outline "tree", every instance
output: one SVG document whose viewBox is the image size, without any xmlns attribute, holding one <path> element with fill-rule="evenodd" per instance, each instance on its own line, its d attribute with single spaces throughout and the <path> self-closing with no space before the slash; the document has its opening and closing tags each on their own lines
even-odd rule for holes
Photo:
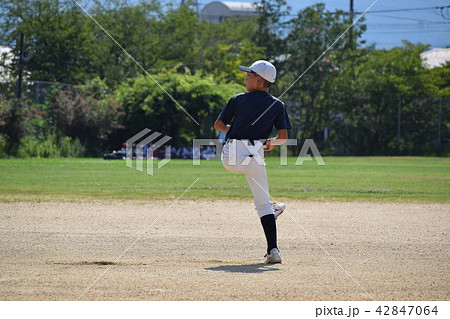
<svg viewBox="0 0 450 319">
<path fill-rule="evenodd" d="M 427 90 L 427 94 L 431 97 L 446 99 L 450 99 L 450 62 L 448 62 L 441 67 L 438 67 L 426 70 L 422 74 L 423 80 L 425 84 L 425 89 Z"/>
<path fill-rule="evenodd" d="M 334 104 L 334 112 L 340 115 L 335 117 L 333 124 L 333 139 L 351 154 L 360 155 L 391 155 L 398 154 L 413 155 L 424 154 L 426 148 L 436 136 L 437 127 L 435 123 L 437 119 L 437 108 L 430 105 L 430 101 L 423 99 L 430 96 L 426 89 L 429 84 L 424 83 L 424 72 L 420 55 L 427 47 L 423 45 L 415 45 L 405 42 L 404 47 L 397 47 L 390 50 L 366 50 L 364 54 L 343 65 L 339 79 L 336 79 L 332 88 Z M 400 106 L 400 115 L 401 141 L 397 142 L 398 116 Z M 351 63 L 352 67 L 346 68 Z"/>
<path fill-rule="evenodd" d="M 259 15 L 257 20 L 258 28 L 257 32 L 252 37 L 257 46 L 264 48 L 264 58 L 268 60 L 270 59 L 277 60 L 280 55 L 284 55 L 286 52 L 286 45 L 285 40 L 288 22 L 287 17 L 290 13 L 291 9 L 284 0 L 262 0 L 257 5 Z"/>
<path fill-rule="evenodd" d="M 161 28 L 161 7 L 157 0 L 153 0 L 133 5 L 126 1 L 115 1 L 109 5 L 99 3 L 92 8 L 92 16 L 103 28 L 99 27 L 93 20 L 86 16 L 84 17 L 87 28 L 91 30 L 93 36 L 86 40 L 85 46 L 89 49 L 90 61 L 90 71 L 93 76 L 98 76 L 105 81 L 107 85 L 114 88 L 127 78 L 135 77 L 141 74 L 145 74 L 144 70 L 151 72 L 153 68 L 157 70 L 163 67 L 159 65 L 164 57 L 166 48 L 162 43 L 163 34 Z M 144 69 L 143 71 L 136 62 Z"/>
<path fill-rule="evenodd" d="M 14 46 L 14 55 L 13 62 L 10 66 L 12 74 L 16 74 L 19 53 L 17 43 L 19 38 L 19 34 L 23 32 L 25 39 L 25 52 L 29 59 L 25 64 L 25 70 L 30 80 L 34 80 L 73 83 L 81 83 L 87 79 L 90 65 L 89 53 L 85 44 L 87 40 L 92 37 L 91 30 L 86 27 L 84 16 L 78 6 L 72 1 L 44 0 L 40 1 L 20 0 L 4 0 L 4 8 L 0 14 L 0 19 L 2 23 L 1 32 L 5 42 Z"/>
<path fill-rule="evenodd" d="M 19 144 L 21 139 L 28 133 L 27 124 L 27 111 L 21 106 L 18 100 L 0 99 L 0 157 L 5 157 L 9 155 L 14 156 L 17 154 Z"/>
<path fill-rule="evenodd" d="M 122 127 L 119 122 L 119 118 L 121 114 L 121 107 L 117 102 L 113 94 L 111 94 L 105 83 L 98 78 L 96 78 L 83 85 L 67 90 L 58 90 L 51 103 L 52 108 L 48 116 L 53 118 L 55 128 L 57 133 L 63 136 L 67 136 L 80 141 L 86 148 L 87 153 L 84 155 L 95 156 L 103 155 L 104 150 L 112 147 L 111 135 L 115 134 L 117 130 Z"/>
<path fill-rule="evenodd" d="M 168 95 L 163 92 L 151 78 L 142 76 L 124 82 L 118 89 L 116 93 L 119 104 L 123 105 L 124 111 L 122 123 L 126 129 L 123 132 L 123 141 L 145 128 L 160 132 L 173 138 L 173 143 L 177 145 L 190 144 L 193 138 L 215 138 L 213 124 L 222 108 L 233 95 L 243 90 L 242 86 L 218 83 L 211 76 L 205 77 L 189 74 L 178 74 L 172 70 L 158 75 L 154 77 L 173 97 L 200 125 L 196 124 Z"/>
<path fill-rule="evenodd" d="M 214 78 L 241 84 L 245 83 L 246 74 L 238 69 L 238 65 L 250 65 L 253 61 L 264 58 L 264 49 L 253 42 L 252 38 L 257 32 L 257 25 L 254 20 L 238 18 L 227 20 L 223 23 L 217 24 L 206 22 L 201 23 L 202 31 L 199 37 L 199 42 L 196 48 L 194 61 L 187 65 L 191 70 L 200 72 L 204 74 L 212 74 Z"/>
<path fill-rule="evenodd" d="M 318 4 L 299 11 L 296 17 L 290 20 L 288 26 L 288 34 L 286 38 L 286 49 L 284 57 L 278 64 L 280 80 L 276 86 L 274 91 L 276 95 L 284 94 L 283 98 L 287 102 L 288 110 L 292 120 L 294 137 L 302 139 L 312 138 L 317 142 L 323 142 L 323 131 L 330 123 L 332 115 L 331 111 L 330 86 L 333 80 L 339 77 L 340 66 L 352 52 L 347 49 L 346 38 L 341 38 L 326 55 L 322 55 L 344 32 L 348 26 L 343 11 L 333 12 L 325 11 L 325 4 Z M 355 36 L 360 36 L 364 28 L 362 25 L 355 25 Z M 303 77 L 293 84 L 304 72 Z"/>
</svg>

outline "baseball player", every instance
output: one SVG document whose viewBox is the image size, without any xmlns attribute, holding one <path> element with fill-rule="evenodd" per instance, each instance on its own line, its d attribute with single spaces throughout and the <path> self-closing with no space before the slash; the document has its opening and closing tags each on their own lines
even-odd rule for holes
<svg viewBox="0 0 450 319">
<path fill-rule="evenodd" d="M 233 173 L 244 173 L 254 198 L 255 207 L 263 228 L 267 242 L 266 263 L 281 263 L 281 258 L 277 243 L 276 218 L 285 210 L 285 204 L 277 204 L 270 201 L 269 190 L 264 158 L 264 151 L 270 151 L 277 145 L 285 143 L 288 137 L 287 130 L 292 127 L 283 102 L 272 96 L 268 93 L 269 87 L 276 80 L 276 67 L 268 61 L 258 60 L 249 67 L 239 66 L 240 70 L 248 73 L 246 80 L 246 87 L 247 93 L 240 93 L 231 98 L 213 125 L 216 130 L 226 133 L 225 143 L 222 154 L 222 162 L 225 168 Z M 277 137 L 269 138 L 274 126 L 278 132 Z"/>
</svg>

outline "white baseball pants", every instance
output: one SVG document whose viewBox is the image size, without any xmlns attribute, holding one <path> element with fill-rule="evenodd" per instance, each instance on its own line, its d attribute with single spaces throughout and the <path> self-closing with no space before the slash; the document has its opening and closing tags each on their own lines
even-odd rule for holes
<svg viewBox="0 0 450 319">
<path fill-rule="evenodd" d="M 255 141 L 253 146 L 249 141 L 232 139 L 227 142 L 224 146 L 221 157 L 224 167 L 229 171 L 233 173 L 244 173 L 254 198 L 255 208 L 259 217 L 260 218 L 269 214 L 273 214 L 273 210 L 271 205 L 269 193 L 268 182 L 265 166 L 263 144 L 261 141 Z"/>
</svg>

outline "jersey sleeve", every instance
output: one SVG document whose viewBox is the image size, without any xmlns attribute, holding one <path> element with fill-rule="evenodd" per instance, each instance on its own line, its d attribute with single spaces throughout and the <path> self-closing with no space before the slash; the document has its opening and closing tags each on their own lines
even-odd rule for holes
<svg viewBox="0 0 450 319">
<path fill-rule="evenodd" d="M 285 105 L 282 102 L 281 104 L 280 111 L 277 116 L 274 123 L 276 130 L 287 129 L 291 129 L 292 127 L 286 109 Z"/>
<path fill-rule="evenodd" d="M 235 114 L 235 100 L 236 96 L 232 97 L 234 98 L 231 98 L 222 111 L 219 115 L 218 118 L 220 120 L 225 124 L 230 124 Z"/>
</svg>

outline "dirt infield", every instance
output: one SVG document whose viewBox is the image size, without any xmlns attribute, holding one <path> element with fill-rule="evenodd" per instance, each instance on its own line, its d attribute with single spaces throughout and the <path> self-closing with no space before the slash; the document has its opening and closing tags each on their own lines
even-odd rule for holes
<svg viewBox="0 0 450 319">
<path fill-rule="evenodd" d="M 372 300 L 450 300 L 450 204 L 416 204 L 341 202 L 288 202 L 288 209 L 278 220 L 279 244 L 283 259 L 283 264 L 269 266 L 262 264 L 265 247 L 263 232 L 252 203 L 235 201 L 179 201 L 160 218 L 171 201 L 154 202 L 36 203 L 0 203 L 0 300 L 129 300 Z M 116 265 L 110 265 L 121 256 Z"/>
</svg>

